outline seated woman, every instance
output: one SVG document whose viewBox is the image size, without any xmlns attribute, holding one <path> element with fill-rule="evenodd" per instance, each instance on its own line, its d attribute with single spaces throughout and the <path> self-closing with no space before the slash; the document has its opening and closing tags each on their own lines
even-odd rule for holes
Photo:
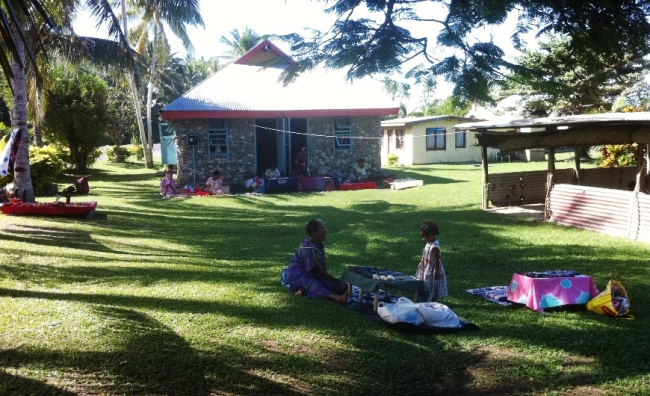
<svg viewBox="0 0 650 396">
<path fill-rule="evenodd" d="M 212 175 L 206 182 L 203 188 L 203 190 L 208 192 L 212 195 L 223 195 L 223 182 L 225 178 L 225 175 L 221 175 L 219 170 L 215 170 Z"/>
<path fill-rule="evenodd" d="M 349 176 L 349 181 L 354 182 L 359 182 L 368 180 L 370 175 L 371 170 L 371 166 L 365 162 L 365 158 L 359 158 L 356 164 L 353 165 L 352 170 Z"/>
<path fill-rule="evenodd" d="M 281 174 L 279 170 L 278 170 L 276 166 L 274 166 L 266 170 L 265 175 L 266 178 L 269 179 L 281 178 Z"/>
<path fill-rule="evenodd" d="M 327 299 L 346 304 L 348 298 L 347 291 L 347 285 L 327 272 L 325 249 L 323 242 L 326 238 L 327 230 L 324 222 L 319 219 L 313 219 L 306 224 L 306 232 L 308 237 L 304 240 L 291 259 L 288 267 L 286 280 L 293 295 Z"/>
</svg>

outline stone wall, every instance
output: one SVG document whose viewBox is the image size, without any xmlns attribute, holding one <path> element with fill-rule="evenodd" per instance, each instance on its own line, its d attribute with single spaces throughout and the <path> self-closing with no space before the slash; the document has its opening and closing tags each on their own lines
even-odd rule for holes
<svg viewBox="0 0 650 396">
<path fill-rule="evenodd" d="M 253 176 L 255 171 L 254 119 L 229 119 L 227 123 L 229 132 L 229 157 L 210 157 L 208 151 L 208 142 L 207 123 L 205 119 L 174 120 L 177 141 L 178 175 L 180 184 L 203 184 L 216 169 L 225 174 L 227 184 L 242 184 L 244 180 Z M 354 143 L 351 151 L 335 151 L 333 135 L 333 117 L 308 118 L 308 126 L 309 167 L 311 175 L 317 175 L 319 170 L 329 174 L 339 173 L 347 175 L 358 158 L 362 157 L 375 168 L 380 168 L 381 132 L 381 117 L 352 117 L 352 138 L 362 137 L 365 139 L 353 139 Z M 197 146 L 188 146 L 188 136 L 197 136 Z M 196 168 L 196 183 L 194 179 L 194 168 Z"/>
<path fill-rule="evenodd" d="M 320 169 L 329 174 L 339 173 L 343 175 L 349 174 L 353 165 L 361 157 L 374 168 L 379 168 L 381 164 L 380 156 L 381 152 L 381 121 L 379 117 L 352 117 L 352 134 L 354 143 L 351 151 L 339 151 L 335 150 L 333 126 L 333 119 L 329 117 L 309 118 L 309 163 L 310 175 L 318 175 Z M 319 134 L 327 136 L 322 138 Z M 356 139 L 360 137 L 364 139 Z"/>
</svg>

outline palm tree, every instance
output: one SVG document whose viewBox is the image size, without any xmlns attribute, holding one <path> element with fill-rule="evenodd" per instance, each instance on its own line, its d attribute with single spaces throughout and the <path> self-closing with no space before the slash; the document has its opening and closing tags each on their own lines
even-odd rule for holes
<svg viewBox="0 0 650 396">
<path fill-rule="evenodd" d="M 229 52 L 226 57 L 232 60 L 239 58 L 260 42 L 266 39 L 268 35 L 260 35 L 251 28 L 246 26 L 241 34 L 237 28 L 235 28 L 229 32 L 230 38 L 223 36 L 220 37 L 219 41 L 229 47 Z"/>
<path fill-rule="evenodd" d="M 181 0 L 171 1 L 149 0 L 134 0 L 130 3 L 132 7 L 130 12 L 135 14 L 139 21 L 131 33 L 136 39 L 135 51 L 143 55 L 147 53 L 147 43 L 152 43 L 151 49 L 148 54 L 150 58 L 147 89 L 147 146 L 144 151 L 152 152 L 152 111 L 154 81 L 157 80 L 158 59 L 162 65 L 170 60 L 170 47 L 167 38 L 167 30 L 169 30 L 181 40 L 188 53 L 193 53 L 193 47 L 187 32 L 187 26 L 204 26 L 202 17 L 199 12 L 198 0 Z"/>
<path fill-rule="evenodd" d="M 36 78 L 39 78 L 37 61 L 33 51 L 37 48 L 43 51 L 50 47 L 43 44 L 45 39 L 61 34 L 60 26 L 56 23 L 54 18 L 58 15 L 70 15 L 74 7 L 78 5 L 78 1 L 72 0 L 63 0 L 56 2 L 41 0 L 5 0 L 0 3 L 0 36 L 2 40 L 0 44 L 0 65 L 8 81 L 13 95 L 12 116 L 12 129 L 21 131 L 20 142 L 14 166 L 14 181 L 16 190 L 29 202 L 35 201 L 29 164 L 29 145 L 27 123 L 27 91 L 25 73 L 28 64 L 34 68 Z M 105 1 L 99 0 L 87 0 L 86 4 L 90 6 L 92 16 L 100 23 L 108 23 L 110 35 L 127 48 L 128 44 L 118 25 L 111 9 Z M 30 38 L 28 32 L 36 32 L 39 34 Z M 50 10 L 56 10 L 61 12 L 54 12 Z"/>
</svg>

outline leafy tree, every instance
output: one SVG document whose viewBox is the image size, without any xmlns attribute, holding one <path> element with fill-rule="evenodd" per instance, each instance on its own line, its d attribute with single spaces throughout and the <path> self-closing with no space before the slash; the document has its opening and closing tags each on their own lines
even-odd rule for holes
<svg viewBox="0 0 650 396">
<path fill-rule="evenodd" d="M 219 61 L 217 57 L 206 60 L 189 58 L 171 57 L 161 68 L 157 82 L 158 88 L 155 92 L 157 96 L 153 97 L 151 112 L 155 131 L 157 128 L 160 111 L 164 106 L 180 96 L 187 91 L 216 72 L 219 68 Z"/>
<path fill-rule="evenodd" d="M 129 94 L 123 89 L 119 87 L 110 87 L 108 93 L 106 118 L 107 124 L 107 133 L 110 137 L 115 147 L 119 147 L 128 135 L 132 135 L 136 129 L 136 127 L 132 113 L 132 103 Z"/>
<path fill-rule="evenodd" d="M 44 115 L 44 135 L 52 141 L 67 146 L 70 150 L 71 158 L 77 172 L 84 173 L 88 172 L 89 159 L 101 139 L 105 135 L 107 124 L 108 86 L 104 81 L 91 74 L 73 71 L 65 71 L 60 67 L 51 72 L 54 80 L 45 93 L 48 103 Z"/>
<path fill-rule="evenodd" d="M 236 28 L 229 32 L 230 38 L 222 35 L 219 40 L 222 44 L 225 44 L 229 49 L 229 53 L 225 57 L 234 60 L 242 56 L 256 45 L 267 38 L 267 35 L 261 35 L 257 33 L 250 27 L 246 26 L 242 33 Z"/>
<path fill-rule="evenodd" d="M 194 59 L 190 58 L 185 60 L 184 66 L 185 72 L 184 70 L 185 88 L 180 92 L 182 93 L 209 77 L 221 68 L 221 66 L 217 57 L 215 57 L 208 59 Z"/>
<path fill-rule="evenodd" d="M 526 72 L 523 66 L 504 60 L 504 52 L 482 29 L 503 24 L 511 12 L 517 12 L 518 24 L 511 38 L 513 45 L 520 50 L 525 48 L 524 35 L 531 33 L 564 36 L 572 38 L 571 55 L 589 61 L 601 68 L 603 60 L 597 55 L 610 54 L 621 57 L 628 54 L 637 57 L 648 53 L 650 46 L 650 2 L 646 0 L 516 0 L 452 0 L 444 2 L 439 0 L 424 1 L 402 0 L 338 0 L 325 10 L 338 16 L 332 27 L 324 31 L 313 31 L 307 38 L 297 34 L 283 36 L 292 44 L 292 51 L 298 62 L 285 71 L 285 79 L 289 80 L 321 63 L 330 68 L 346 68 L 351 79 L 374 74 L 400 72 L 405 63 L 412 62 L 417 64 L 405 73 L 421 83 L 431 76 L 443 76 L 455 85 L 453 96 L 477 102 L 492 103 L 494 87 L 505 81 L 504 72 L 510 70 L 522 74 Z M 438 33 L 435 40 L 416 36 L 404 26 L 414 23 L 427 24 Z M 438 15 L 423 17 L 422 5 L 436 5 Z"/>
<path fill-rule="evenodd" d="M 439 115 L 445 115 L 462 117 L 466 116 L 469 112 L 471 108 L 471 102 L 457 99 L 458 98 L 449 97 L 443 100 L 435 100 L 433 104 L 429 106 L 425 109 L 424 115 L 428 116 Z"/>
<path fill-rule="evenodd" d="M 383 85 L 383 89 L 391 96 L 392 100 L 398 99 L 401 103 L 405 100 L 410 98 L 410 91 L 411 87 L 409 83 L 401 82 L 397 81 L 389 77 L 385 77 L 382 81 Z"/>
<path fill-rule="evenodd" d="M 153 100 L 154 84 L 159 78 L 160 69 L 159 65 L 167 62 L 170 57 L 170 46 L 167 38 L 169 30 L 182 41 L 185 48 L 192 54 L 193 46 L 187 34 L 187 25 L 204 27 L 197 0 L 173 0 L 169 1 L 153 0 L 134 0 L 127 4 L 131 7 L 129 11 L 139 20 L 131 34 L 135 39 L 135 48 L 138 53 L 145 55 L 149 62 L 147 90 L 147 143 L 145 153 L 148 168 L 153 168 L 153 161 L 151 155 L 153 140 L 152 104 Z"/>
<path fill-rule="evenodd" d="M 66 23 L 72 19 L 64 17 L 73 15 L 74 8 L 81 3 L 75 0 L 13 0 L 0 3 L 0 65 L 10 85 L 12 94 L 12 129 L 18 129 L 22 131 L 14 169 L 14 180 L 16 189 L 24 191 L 26 200 L 32 203 L 35 199 L 31 176 L 29 157 L 29 144 L 27 124 L 27 88 L 25 75 L 27 65 L 31 65 L 38 79 L 39 72 L 34 50 L 48 51 L 57 46 L 45 45 L 45 40 L 63 37 L 61 26 L 67 29 Z M 110 36 L 116 39 L 120 48 L 124 49 L 124 53 L 118 59 L 133 61 L 127 42 L 108 3 L 103 0 L 86 0 L 85 4 L 90 7 L 92 16 L 100 23 L 108 23 Z M 75 44 L 91 42 L 88 40 L 79 40 Z M 111 42 L 112 47 L 116 46 L 116 42 Z M 55 16 L 63 19 L 55 21 Z M 73 45 L 68 48 L 79 48 Z M 107 44 L 110 40 L 104 40 Z"/>
<path fill-rule="evenodd" d="M 614 104 L 612 108 L 613 112 L 621 111 L 625 112 L 642 111 L 646 111 L 650 110 L 650 83 L 644 78 L 632 86 L 624 90 Z M 643 75 L 647 77 L 647 70 Z"/>
<path fill-rule="evenodd" d="M 619 55 L 606 53 L 598 54 L 585 50 L 576 56 L 573 52 L 574 42 L 568 38 L 552 38 L 539 44 L 539 50 L 526 52 L 519 59 L 519 63 L 535 73 L 513 74 L 508 84 L 509 88 L 506 92 L 522 95 L 529 111 L 537 111 L 542 110 L 560 115 L 580 114 L 609 111 L 620 95 L 642 79 L 642 72 L 649 64 L 642 57 L 629 54 Z M 598 59 L 597 63 L 592 61 Z"/>
</svg>

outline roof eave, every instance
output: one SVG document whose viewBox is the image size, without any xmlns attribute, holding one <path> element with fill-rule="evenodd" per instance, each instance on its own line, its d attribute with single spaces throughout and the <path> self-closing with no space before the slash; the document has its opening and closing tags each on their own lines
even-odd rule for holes
<svg viewBox="0 0 650 396">
<path fill-rule="evenodd" d="M 349 116 L 385 116 L 398 114 L 400 108 L 373 108 L 371 109 L 333 109 L 289 110 L 250 110 L 244 111 L 238 110 L 224 111 L 220 110 L 190 111 L 161 111 L 161 119 L 168 121 L 187 119 L 197 119 L 226 118 L 230 119 L 239 118 L 277 118 L 290 117 L 297 118 L 320 117 Z"/>
</svg>

